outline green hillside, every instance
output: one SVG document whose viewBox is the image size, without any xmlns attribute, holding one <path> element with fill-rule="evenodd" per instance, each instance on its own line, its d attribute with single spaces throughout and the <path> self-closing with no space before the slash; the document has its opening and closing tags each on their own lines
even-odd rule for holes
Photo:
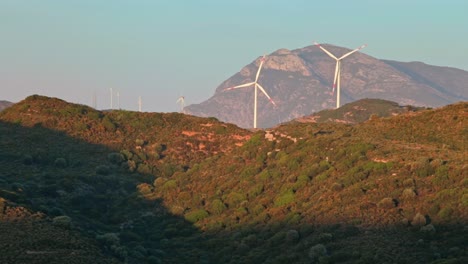
<svg viewBox="0 0 468 264">
<path fill-rule="evenodd" d="M 381 99 L 361 99 L 344 105 L 337 109 L 331 109 L 323 110 L 308 116 L 297 119 L 297 121 L 301 122 L 324 123 L 337 123 L 354 124 L 364 122 L 372 118 L 379 117 L 388 117 L 406 113 L 418 111 L 424 109 L 423 107 L 401 106 L 394 102 Z"/>
<path fill-rule="evenodd" d="M 0 228 L 6 232 L 22 234 L 22 239 L 13 243 L 4 236 L 0 236 L 1 262 L 24 263 L 18 255 L 26 255 L 31 263 L 48 263 L 59 253 L 61 262 L 76 260 L 75 255 L 83 256 L 82 263 L 90 262 L 85 257 L 94 257 L 97 262 L 160 263 L 462 263 L 467 262 L 468 204 L 466 155 L 468 103 L 461 103 L 437 109 L 408 112 L 385 118 L 375 117 L 366 122 L 354 125 L 327 123 L 323 124 L 292 122 L 268 131 L 248 131 L 212 118 L 201 118 L 175 113 L 162 114 L 121 111 L 100 112 L 88 107 L 41 96 L 32 96 L 0 113 Z"/>
</svg>

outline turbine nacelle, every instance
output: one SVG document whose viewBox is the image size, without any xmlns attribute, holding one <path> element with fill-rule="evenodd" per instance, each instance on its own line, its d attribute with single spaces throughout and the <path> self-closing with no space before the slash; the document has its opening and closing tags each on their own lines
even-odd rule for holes
<svg viewBox="0 0 468 264">
<path fill-rule="evenodd" d="M 340 67 L 341 63 L 341 60 L 362 49 L 366 47 L 368 45 L 366 44 L 362 45 L 359 47 L 345 54 L 339 58 L 338 58 L 330 52 L 323 47 L 318 43 L 314 41 L 314 44 L 322 50 L 328 55 L 332 58 L 336 60 L 336 64 L 334 77 L 332 89 L 332 96 L 334 95 L 335 89 L 336 87 L 337 89 L 337 95 L 336 108 L 340 108 L 340 79 L 341 71 Z"/>
<path fill-rule="evenodd" d="M 276 104 L 271 98 L 265 90 L 258 82 L 258 81 L 262 67 L 266 59 L 266 55 L 264 55 L 260 60 L 260 64 L 255 77 L 255 81 L 231 87 L 229 87 L 223 90 L 224 91 L 228 91 L 240 88 L 243 88 L 248 87 L 253 85 L 254 87 L 254 123 L 253 127 L 257 129 L 257 89 L 259 89 L 268 99 L 275 107 L 277 105 Z"/>
</svg>

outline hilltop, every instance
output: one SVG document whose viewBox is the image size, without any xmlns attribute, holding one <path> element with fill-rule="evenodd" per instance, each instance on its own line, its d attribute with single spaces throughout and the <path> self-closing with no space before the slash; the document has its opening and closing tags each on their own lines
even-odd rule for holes
<svg viewBox="0 0 468 264">
<path fill-rule="evenodd" d="M 1 223 L 10 223 L 13 218 L 20 226 L 7 228 L 13 233 L 19 232 L 26 218 L 33 223 L 19 243 L 9 247 L 12 242 L 1 236 L 0 247 L 5 249 L 0 259 L 14 263 L 17 252 L 64 250 L 62 262 L 71 259 L 70 250 L 78 254 L 95 256 L 103 262 L 158 263 L 421 263 L 466 262 L 468 207 L 466 153 L 468 103 L 459 103 L 436 109 L 405 110 L 397 115 L 378 116 L 353 124 L 332 122 L 318 123 L 293 121 L 268 130 L 249 131 L 211 118 L 203 118 L 174 113 L 141 113 L 117 110 L 105 112 L 53 98 L 31 96 L 0 113 L 0 196 L 2 200 Z M 50 229 L 44 239 L 34 240 L 34 235 L 44 229 L 37 222 Z M 78 241 L 88 249 L 79 251 L 77 243 L 70 241 Z M 39 258 L 28 255 L 33 262 L 46 263 Z M 384 103 L 397 109 L 401 108 L 390 102 Z"/>
<path fill-rule="evenodd" d="M 420 107 L 406 106 L 401 106 L 394 102 L 380 99 L 363 99 L 350 103 L 346 104 L 337 109 L 331 109 L 323 110 L 317 113 L 296 119 L 296 121 L 303 122 L 321 123 L 328 122 L 332 122 L 348 124 L 354 124 L 361 123 L 370 119 L 370 118 L 395 116 L 400 114 L 418 111 L 425 108 Z"/>
<path fill-rule="evenodd" d="M 348 57 L 342 62 L 341 71 L 341 105 L 361 99 L 370 98 L 389 100 L 402 105 L 409 105 L 421 107 L 440 107 L 446 105 L 468 100 L 468 90 L 465 85 L 468 81 L 468 72 L 454 68 L 434 66 L 418 62 L 401 62 L 378 59 L 365 54 L 365 49 Z M 258 127 L 266 128 L 326 109 L 335 108 L 336 101 L 336 95 L 330 95 L 334 75 L 335 61 L 328 56 L 316 46 L 308 46 L 303 48 L 293 50 L 281 49 L 268 55 L 259 78 L 259 82 L 276 103 L 277 107 L 270 104 L 264 95 L 260 93 L 258 101 Z M 220 84 L 211 98 L 199 104 L 194 104 L 186 107 L 186 112 L 194 115 L 207 117 L 212 116 L 222 121 L 233 123 L 241 127 L 252 127 L 254 91 L 248 88 L 225 92 L 225 88 L 253 81 L 261 59 L 257 58 L 251 63 L 245 66 L 237 73 Z M 350 49 L 324 44 L 324 48 L 337 55 L 348 53 Z"/>
</svg>

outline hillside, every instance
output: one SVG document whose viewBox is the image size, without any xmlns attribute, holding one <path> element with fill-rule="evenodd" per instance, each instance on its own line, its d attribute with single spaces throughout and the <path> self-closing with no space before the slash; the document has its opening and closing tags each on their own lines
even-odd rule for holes
<svg viewBox="0 0 468 264">
<path fill-rule="evenodd" d="M 323 110 L 308 116 L 306 116 L 296 119 L 296 121 L 318 123 L 331 122 L 349 124 L 355 124 L 365 122 L 371 118 L 382 117 L 388 117 L 406 113 L 418 111 L 425 108 L 420 107 L 406 106 L 401 106 L 394 102 L 380 99 L 362 99 L 351 103 L 346 104 L 337 109 L 331 109 Z"/>
<path fill-rule="evenodd" d="M 465 85 L 468 81 L 468 72 L 454 68 L 433 66 L 418 62 L 399 62 L 379 59 L 366 55 L 363 49 L 363 53 L 356 53 L 343 60 L 341 68 L 341 105 L 365 98 L 375 98 L 393 101 L 401 105 L 408 105 L 430 107 L 437 107 L 468 100 L 468 90 Z M 294 50 L 281 49 L 268 55 L 259 78 L 259 82 L 278 105 L 274 107 L 263 94 L 259 95 L 258 120 L 259 127 L 268 128 L 280 123 L 311 114 L 326 109 L 335 109 L 336 97 L 330 94 L 334 75 L 335 62 L 316 46 L 310 46 Z M 254 90 L 247 88 L 228 92 L 222 91 L 228 87 L 253 81 L 261 59 L 256 59 L 217 87 L 213 96 L 200 104 L 191 105 L 185 108 L 186 112 L 198 116 L 215 117 L 222 121 L 233 123 L 239 126 L 248 128 L 252 127 Z M 347 53 L 349 49 L 326 44 L 325 48 L 337 56 Z"/>
<path fill-rule="evenodd" d="M 41 96 L 32 96 L 0 113 L 0 196 L 2 200 L 0 219 L 2 226 L 13 222 L 19 225 L 5 228 L 12 234 L 20 232 L 22 238 L 14 244 L 4 236 L 0 236 L 1 260 L 10 263 L 23 263 L 17 256 L 22 252 L 28 256 L 30 263 L 49 263 L 38 254 L 26 254 L 33 252 L 64 252 L 62 262 L 74 259 L 70 250 L 81 256 L 93 256 L 101 262 L 157 263 L 464 263 L 467 259 L 467 240 L 468 204 L 466 155 L 468 104 L 463 103 L 387 117 L 376 117 L 360 124 L 314 123 L 291 122 L 267 131 L 248 131 L 216 120 L 177 114 L 142 113 L 123 111 L 100 112 L 88 107 Z M 48 238 L 33 240 L 37 233 Z M 21 225 L 33 227 L 24 232 Z"/>
</svg>

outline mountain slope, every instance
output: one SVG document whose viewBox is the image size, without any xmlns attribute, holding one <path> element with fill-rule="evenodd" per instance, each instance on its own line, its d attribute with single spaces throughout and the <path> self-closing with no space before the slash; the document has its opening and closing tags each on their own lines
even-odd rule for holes
<svg viewBox="0 0 468 264">
<path fill-rule="evenodd" d="M 9 107 L 14 104 L 8 101 L 6 101 L 0 100 L 0 111 L 4 110 L 4 109 Z"/>
<path fill-rule="evenodd" d="M 460 101 L 468 101 L 468 90 L 465 85 L 468 81 L 468 72 L 453 68 L 432 66 L 421 63 L 407 63 L 376 59 L 363 53 L 357 53 L 343 60 L 341 72 L 342 104 L 365 98 L 378 98 L 393 101 L 403 105 L 437 107 Z M 281 49 L 268 56 L 259 79 L 260 83 L 277 103 L 278 107 L 271 105 L 263 95 L 259 95 L 258 119 L 259 127 L 271 127 L 276 124 L 307 115 L 325 109 L 334 108 L 336 96 L 330 95 L 335 65 L 335 61 L 328 57 L 325 53 L 315 46 L 309 46 L 301 49 L 291 50 Z M 204 102 L 186 107 L 186 112 L 199 116 L 213 116 L 223 121 L 237 124 L 242 127 L 252 127 L 253 119 L 253 90 L 248 88 L 225 92 L 222 91 L 228 87 L 252 81 L 259 65 L 259 58 L 219 85 L 213 96 Z M 323 46 L 334 54 L 345 54 L 349 49 L 328 45 Z"/>
<path fill-rule="evenodd" d="M 63 237 L 68 231 L 79 232 L 88 242 L 89 254 L 112 256 L 126 263 L 429 263 L 451 262 L 464 263 L 467 259 L 466 243 L 468 215 L 466 168 L 466 128 L 468 103 L 460 103 L 441 108 L 402 113 L 396 116 L 378 117 L 356 124 L 290 122 L 270 130 L 252 132 L 209 118 L 201 118 L 179 114 L 142 113 L 123 111 L 100 112 L 85 106 L 66 103 L 60 99 L 32 96 L 0 113 L 0 203 L 0 223 L 4 224 L 6 212 L 23 212 L 22 208 L 45 215 L 42 221 L 53 223 L 54 217 L 71 220 L 70 229 L 46 231 L 44 239 L 28 240 L 32 235 L 45 233 L 33 229 L 31 235 L 13 227 L 12 234 L 22 234 L 20 243 L 13 243 L 0 235 L 0 246 L 3 255 L 11 256 L 24 251 L 25 243 L 33 251 L 45 251 L 44 244 L 60 251 L 64 244 L 75 250 L 79 240 Z M 101 253 L 91 246 L 100 244 Z"/>
</svg>

